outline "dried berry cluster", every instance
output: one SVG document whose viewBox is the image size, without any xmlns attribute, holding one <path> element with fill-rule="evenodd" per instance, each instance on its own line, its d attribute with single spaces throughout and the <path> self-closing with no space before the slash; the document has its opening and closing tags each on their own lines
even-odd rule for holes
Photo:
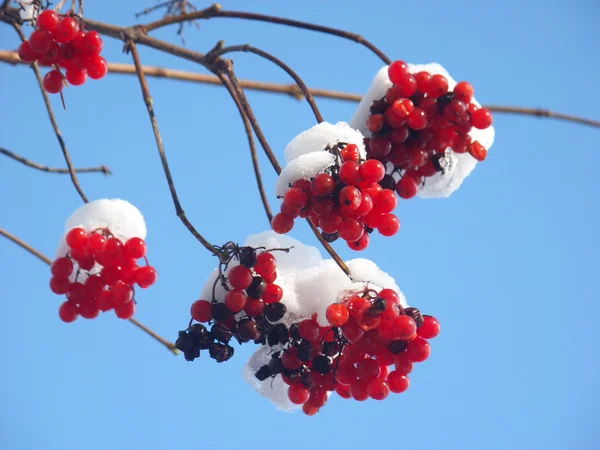
<svg viewBox="0 0 600 450">
<path fill-rule="evenodd" d="M 88 76 L 93 79 L 99 79 L 104 77 L 108 70 L 107 62 L 100 54 L 103 47 L 102 37 L 95 31 L 84 31 L 82 23 L 77 16 L 60 16 L 52 10 L 43 10 L 36 19 L 36 30 L 32 32 L 28 40 L 23 42 L 18 49 L 18 54 L 21 60 L 28 63 L 37 62 L 40 66 L 55 67 L 45 75 L 43 82 L 44 89 L 50 93 L 60 93 L 67 82 L 75 86 L 84 84 Z M 65 76 L 60 70 L 65 68 Z"/>
<path fill-rule="evenodd" d="M 281 376 L 288 385 L 288 397 L 292 403 L 301 405 L 306 414 L 313 415 L 326 403 L 329 393 L 334 391 L 343 398 L 353 398 L 359 402 L 370 398 L 383 401 L 391 392 L 400 393 L 405 391 L 409 384 L 408 374 L 412 371 L 413 363 L 425 361 L 431 352 L 428 340 L 439 334 L 439 324 L 435 318 L 422 315 L 417 308 L 402 308 L 398 294 L 394 290 L 384 289 L 378 292 L 368 289 L 354 293 L 327 308 L 326 317 L 332 327 L 321 327 L 314 317 L 291 325 L 289 331 L 283 324 L 279 324 L 278 339 L 273 339 L 268 345 L 282 345 L 281 350 L 274 351 L 268 364 L 263 365 L 254 375 L 262 382 L 270 377 Z M 394 370 L 389 369 L 394 364 Z"/>
<path fill-rule="evenodd" d="M 54 294 L 66 295 L 67 300 L 59 307 L 59 318 L 65 322 L 73 322 L 79 316 L 89 319 L 96 318 L 101 310 L 105 312 L 114 308 L 117 318 L 130 319 L 135 314 L 134 284 L 144 289 L 154 284 L 157 278 L 156 270 L 148 264 L 146 257 L 146 245 L 143 239 L 134 237 L 124 243 L 105 228 L 87 232 L 82 228 L 73 228 L 66 235 L 65 239 L 69 249 L 67 254 L 54 260 L 51 266 L 50 288 Z M 138 260 L 143 258 L 146 263 L 142 266 L 138 266 Z M 87 275 L 83 283 L 77 280 L 83 274 Z"/>
<path fill-rule="evenodd" d="M 213 285 L 213 300 L 200 299 L 194 302 L 191 307 L 192 320 L 187 330 L 180 331 L 176 346 L 184 353 L 187 360 L 191 361 L 200 356 L 200 350 L 209 350 L 210 357 L 219 362 L 227 361 L 233 355 L 234 349 L 228 344 L 234 337 L 240 344 L 252 341 L 258 344 L 264 344 L 269 339 L 273 339 L 271 331 L 278 329 L 274 324 L 283 318 L 287 310 L 285 305 L 279 301 L 284 297 L 282 288 L 274 283 L 277 277 L 276 260 L 271 251 L 259 251 L 251 247 L 241 247 L 231 243 L 224 245 L 220 256 L 226 260 L 220 267 L 219 273 Z M 217 301 L 214 294 L 218 282 L 226 292 L 222 302 Z M 209 323 L 210 331 L 205 327 L 202 323 Z M 194 320 L 200 323 L 191 325 Z"/>
<path fill-rule="evenodd" d="M 331 243 L 340 237 L 345 240 L 350 248 L 357 251 L 365 250 L 369 243 L 369 236 L 375 229 L 384 236 L 394 236 L 401 226 L 398 218 L 392 213 L 398 203 L 393 190 L 382 188 L 381 182 L 385 175 L 385 167 L 381 162 L 374 159 L 368 160 L 361 160 L 357 145 L 341 143 L 325 150 L 332 152 L 336 157 L 336 163 L 327 172 L 318 174 L 309 180 L 305 179 L 296 180 L 283 198 L 280 211 L 272 220 L 272 227 L 275 232 L 282 234 L 288 233 L 293 227 L 294 219 L 298 217 L 307 218 L 320 229 L 325 240 Z"/>
<path fill-rule="evenodd" d="M 469 134 L 473 128 L 482 130 L 492 126 L 492 115 L 488 109 L 478 107 L 473 101 L 474 88 L 465 81 L 457 83 L 453 90 L 449 90 L 448 80 L 442 75 L 422 71 L 415 74 L 410 73 L 407 64 L 402 61 L 396 61 L 388 67 L 388 76 L 393 85 L 387 91 L 384 97 L 374 102 L 371 106 L 367 125 L 372 137 L 365 140 L 368 157 L 384 162 L 390 162 L 401 177 L 395 187 L 399 197 L 407 199 L 415 196 L 425 179 L 445 170 L 449 163 L 447 156 L 449 151 L 459 154 L 467 152 L 479 161 L 484 161 L 488 151 L 479 141 L 473 140 Z"/>
</svg>

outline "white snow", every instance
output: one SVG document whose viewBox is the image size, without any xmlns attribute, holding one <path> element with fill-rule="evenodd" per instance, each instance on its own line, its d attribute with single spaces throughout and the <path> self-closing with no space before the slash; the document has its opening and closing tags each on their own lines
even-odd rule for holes
<svg viewBox="0 0 600 450">
<path fill-rule="evenodd" d="M 424 198 L 435 198 L 448 197 L 459 188 L 464 180 L 473 170 L 478 163 L 469 153 L 459 154 L 452 152 L 452 167 L 444 174 L 438 173 L 432 177 L 427 178 L 424 187 L 419 190 L 418 196 Z M 350 126 L 359 130 L 366 136 L 371 135 L 367 127 L 367 120 L 370 114 L 370 107 L 374 101 L 383 97 L 388 89 L 392 84 L 388 77 L 388 66 L 384 66 L 378 72 L 374 78 L 371 85 L 359 104 L 355 113 L 350 122 Z M 450 91 L 457 83 L 443 67 L 435 62 L 421 65 L 407 64 L 411 73 L 426 71 L 432 74 L 441 74 L 447 78 Z M 473 141 L 477 140 L 489 151 L 494 141 L 495 132 L 493 125 L 484 131 L 473 128 L 469 134 Z M 474 98 L 472 102 L 478 106 L 482 106 Z"/>
<path fill-rule="evenodd" d="M 284 167 L 276 183 L 275 190 L 277 197 L 283 196 L 289 190 L 292 183 L 300 179 L 309 179 L 322 172 L 324 172 L 330 167 L 334 166 L 336 159 L 335 155 L 326 151 L 321 151 L 302 155 L 293 160 Z"/>
<path fill-rule="evenodd" d="M 278 277 L 275 283 L 280 284 L 280 277 L 285 280 L 284 295 L 282 302 L 286 304 L 289 311 L 283 321 L 287 325 L 305 318 L 310 318 L 315 312 L 322 327 L 328 325 L 325 316 L 326 307 L 340 300 L 351 292 L 361 291 L 367 287 L 375 289 L 391 288 L 400 294 L 402 306 L 408 306 L 404 297 L 392 277 L 378 268 L 374 262 L 362 258 L 350 260 L 346 263 L 352 272 L 354 281 L 349 279 L 332 259 L 323 260 L 319 252 L 315 247 L 309 246 L 287 236 L 278 235 L 271 230 L 248 237 L 245 244 L 255 247 L 281 248 L 294 246 L 289 253 L 274 252 L 278 266 Z M 278 409 L 289 411 L 296 408 L 287 398 L 287 385 L 278 376 L 273 383 L 270 378 L 260 383 L 253 374 L 270 359 L 268 347 L 261 346 L 250 359 L 243 370 L 243 377 L 255 390 L 275 404 Z M 213 273 L 203 289 L 203 296 L 208 295 L 208 284 L 211 290 L 215 274 Z"/>
<path fill-rule="evenodd" d="M 298 135 L 288 143 L 284 150 L 284 157 L 287 164 L 302 155 L 310 153 L 323 151 L 328 146 L 332 146 L 339 142 L 352 143 L 357 145 L 362 158 L 366 155 L 363 141 L 364 137 L 360 132 L 352 128 L 345 122 L 340 122 L 333 124 L 323 122 L 305 131 Z"/>
<path fill-rule="evenodd" d="M 99 199 L 85 204 L 81 207 L 74 211 L 65 224 L 65 232 L 59 241 L 57 249 L 55 254 L 55 258 L 65 256 L 69 250 L 65 240 L 65 236 L 71 229 L 80 227 L 89 232 L 101 228 L 108 228 L 114 236 L 120 239 L 124 242 L 130 238 L 135 237 L 139 237 L 145 239 L 147 232 L 146 225 L 143 216 L 137 208 L 127 201 L 118 199 Z M 101 267 L 97 264 L 89 273 L 93 274 L 99 273 Z M 88 277 L 84 272 L 78 276 L 78 281 L 83 282 Z M 75 269 L 78 264 L 74 261 Z M 74 275 L 70 278 L 74 280 Z"/>
<path fill-rule="evenodd" d="M 19 10 L 20 18 L 25 21 L 29 21 L 36 17 L 38 12 L 37 5 L 33 1 L 27 2 L 29 1 L 20 1 L 20 5 L 24 8 Z"/>
</svg>

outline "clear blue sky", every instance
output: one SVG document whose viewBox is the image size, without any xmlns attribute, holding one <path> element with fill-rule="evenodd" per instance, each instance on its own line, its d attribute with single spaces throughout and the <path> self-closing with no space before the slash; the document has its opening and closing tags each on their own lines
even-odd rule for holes
<svg viewBox="0 0 600 450">
<path fill-rule="evenodd" d="M 600 311 L 598 289 L 599 199 L 600 130 L 536 118 L 496 115 L 496 142 L 487 159 L 449 200 L 406 200 L 398 207 L 403 229 L 393 240 L 377 238 L 364 254 L 393 275 L 411 303 L 441 319 L 442 334 L 433 341 L 432 357 L 414 370 L 409 391 L 380 402 L 355 402 L 333 398 L 314 418 L 278 412 L 243 382 L 239 374 L 253 348 L 243 348 L 226 364 L 218 365 L 205 357 L 190 364 L 170 353 L 133 327 L 109 314 L 96 320 L 62 324 L 56 315 L 60 299 L 48 291 L 48 267 L 8 241 L 0 239 L 0 354 L 0 448 L 8 450 L 145 450 L 182 448 L 355 450 L 364 448 L 583 450 L 600 448 L 600 396 L 597 321 Z M 435 61 L 444 65 L 456 79 L 471 80 L 481 103 L 540 106 L 599 119 L 598 58 L 600 7 L 593 1 L 424 2 L 358 1 L 248 2 L 224 1 L 224 8 L 268 13 L 340 27 L 365 35 L 392 57 L 418 63 Z M 110 178 L 92 174 L 80 178 L 89 198 L 118 197 L 131 201 L 144 213 L 149 227 L 149 257 L 160 273 L 158 285 L 140 294 L 137 318 L 171 340 L 188 321 L 190 308 L 215 262 L 184 228 L 174 214 L 136 78 L 114 75 L 66 91 L 67 111 L 61 110 L 58 96 L 52 98 L 58 120 L 76 166 L 107 164 L 115 173 Z M 176 184 L 189 217 L 211 242 L 239 241 L 267 227 L 255 187 L 245 135 L 235 108 L 223 88 L 152 79 L 150 86 Z M 222 38 L 229 44 L 251 43 L 284 59 L 313 87 L 363 92 L 382 63 L 363 47 L 334 37 L 231 19 L 216 19 L 186 29 L 187 47 L 204 53 Z M 7 159 L 0 159 L 0 226 L 21 237 L 49 256 L 53 254 L 65 220 L 81 204 L 67 176 L 38 173 Z M 0 145 L 46 165 L 64 165 L 32 74 L 26 67 L 0 66 Z M 308 105 L 284 96 L 250 92 L 249 98 L 270 142 L 280 157 L 287 140 L 314 123 Z M 136 22 L 132 13 L 152 5 L 152 0 L 112 1 L 88 0 L 87 17 L 124 25 Z M 239 78 L 289 82 L 284 73 L 251 55 L 235 55 Z M 318 103 L 327 121 L 350 120 L 355 104 L 321 99 Z M 143 63 L 199 71 L 195 65 L 140 48 Z M 110 61 L 131 62 L 117 41 L 107 40 L 105 54 Z M 17 48 L 16 34 L 10 27 L 0 26 L 1 48 Z M 306 242 L 316 243 L 306 226 L 298 226 L 291 235 Z M 272 187 L 275 177 L 261 155 L 265 182 Z M 178 44 L 176 27 L 155 34 Z M 343 257 L 356 256 L 339 244 Z"/>
</svg>

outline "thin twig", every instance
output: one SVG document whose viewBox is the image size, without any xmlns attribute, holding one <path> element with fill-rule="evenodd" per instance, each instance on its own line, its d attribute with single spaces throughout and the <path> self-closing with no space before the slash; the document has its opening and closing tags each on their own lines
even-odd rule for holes
<svg viewBox="0 0 600 450">
<path fill-rule="evenodd" d="M 265 191 L 260 170 L 256 149 L 253 137 L 251 124 L 241 103 L 235 92 L 235 90 L 227 77 L 220 73 L 217 75 L 221 82 L 226 88 L 234 101 L 242 119 L 249 144 L 252 162 L 258 189 L 264 209 L 270 225 L 273 216 Z"/>
<path fill-rule="evenodd" d="M 600 128 L 600 120 L 596 120 L 552 111 L 544 108 L 538 108 L 495 105 L 482 105 L 493 112 L 503 114 L 515 114 L 554 119 Z M 146 76 L 221 86 L 222 84 L 217 76 L 151 66 L 143 66 L 143 70 Z M 249 90 L 289 95 L 297 99 L 304 98 L 300 89 L 296 84 L 282 84 L 240 79 L 239 83 L 242 88 Z M 308 88 L 309 93 L 314 97 L 353 102 L 359 102 L 362 98 L 361 94 L 316 88 Z M 109 72 L 119 74 L 136 75 L 135 66 L 130 64 L 114 63 L 108 63 Z M 11 64 L 27 65 L 20 60 L 16 52 L 4 50 L 0 50 L 0 62 Z"/>
<path fill-rule="evenodd" d="M 43 81 L 36 61 L 31 65 L 37 80 L 47 111 L 50 121 L 60 146 L 65 160 L 72 183 L 80 196 L 85 203 L 89 202 L 81 187 L 77 178 L 66 144 L 58 127 L 49 98 L 43 86 Z M 20 26 L 14 21 L 12 24 L 22 41 L 26 40 L 25 36 L 22 31 Z"/>
<path fill-rule="evenodd" d="M 55 6 L 54 10 L 55 12 L 59 12 L 62 8 L 66 2 L 68 0 L 60 0 L 56 6 Z"/>
<path fill-rule="evenodd" d="M 214 255 L 217 251 L 196 229 L 187 218 L 179 200 L 178 196 L 169 167 L 153 107 L 153 101 L 144 74 L 135 42 L 129 40 L 126 45 L 127 50 L 131 53 L 137 73 L 142 93 L 144 103 L 146 106 L 152 127 L 161 161 L 175 208 L 177 215 L 185 226 L 202 245 Z"/>
<path fill-rule="evenodd" d="M 149 32 L 158 28 L 173 24 L 200 19 L 207 19 L 223 17 L 244 19 L 248 20 L 265 22 L 314 31 L 337 36 L 350 40 L 363 45 L 369 49 L 388 65 L 392 61 L 380 50 L 374 45 L 359 35 L 334 28 L 314 24 L 295 20 L 261 14 L 235 11 L 222 11 L 220 5 L 215 4 L 210 7 L 203 10 L 175 16 L 170 16 L 145 25 L 144 29 Z"/>
<path fill-rule="evenodd" d="M 323 118 L 319 110 L 314 101 L 313 97 L 304 82 L 297 73 L 282 61 L 269 53 L 249 45 L 237 45 L 223 48 L 210 52 L 208 56 L 221 56 L 227 53 L 236 52 L 247 52 L 255 54 L 272 62 L 285 71 L 295 82 L 309 104 L 318 123 L 323 122 Z"/>
<path fill-rule="evenodd" d="M 27 159 L 24 157 L 1 147 L 0 148 L 0 154 L 3 154 L 29 167 L 42 171 L 50 173 L 66 174 L 69 173 L 69 169 L 59 168 L 54 168 L 37 163 Z M 112 175 L 112 173 L 107 166 L 102 165 L 102 166 L 86 168 L 77 168 L 73 170 L 78 173 L 87 173 L 100 172 L 106 175 Z"/>
<path fill-rule="evenodd" d="M 5 230 L 0 228 L 0 234 L 27 251 L 48 265 L 52 265 L 52 260 L 23 241 Z M 163 345 L 174 354 L 178 355 L 179 353 L 174 344 L 166 340 L 144 325 L 132 318 L 128 320 L 138 327 Z"/>
</svg>

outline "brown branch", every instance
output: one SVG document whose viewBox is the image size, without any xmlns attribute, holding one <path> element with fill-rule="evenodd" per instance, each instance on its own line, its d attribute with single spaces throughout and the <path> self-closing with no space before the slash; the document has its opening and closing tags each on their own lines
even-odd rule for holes
<svg viewBox="0 0 600 450">
<path fill-rule="evenodd" d="M 126 49 L 131 53 L 137 73 L 142 93 L 144 103 L 146 106 L 155 138 L 158 151 L 177 215 L 185 226 L 198 241 L 208 250 L 213 254 L 217 254 L 217 250 L 200 234 L 187 218 L 179 200 L 178 196 L 169 167 L 153 107 L 153 101 L 144 74 L 135 42 L 129 40 L 126 45 Z"/>
<path fill-rule="evenodd" d="M 60 146 L 65 160 L 72 183 L 80 196 L 85 203 L 89 202 L 81 187 L 77 178 L 66 144 L 58 127 L 49 98 L 43 86 L 43 81 L 36 61 L 31 66 L 37 79 L 40 90 L 43 97 L 44 101 L 50 121 Z M 18 23 L 14 22 L 12 24 L 22 41 L 27 40 L 21 29 Z"/>
<path fill-rule="evenodd" d="M 319 110 L 314 101 L 313 97 L 305 84 L 298 74 L 282 61 L 269 53 L 249 45 L 238 45 L 221 48 L 210 52 L 208 56 L 221 56 L 227 53 L 234 52 L 247 52 L 255 54 L 274 63 L 288 74 L 295 82 L 309 104 L 318 123 L 323 122 L 323 118 Z"/>
<path fill-rule="evenodd" d="M 218 77 L 222 84 L 225 86 L 235 103 L 243 122 L 246 134 L 248 139 L 252 162 L 258 189 L 264 209 L 270 225 L 273 216 L 264 188 L 254 141 L 252 131 L 252 127 L 247 115 L 228 78 L 221 73 L 218 73 Z"/>
<path fill-rule="evenodd" d="M 200 19 L 206 19 L 226 17 L 265 22 L 314 31 L 337 36 L 363 45 L 369 49 L 388 65 L 392 61 L 380 50 L 374 45 L 359 35 L 333 28 L 300 21 L 261 14 L 235 11 L 222 11 L 220 4 L 213 4 L 212 6 L 203 10 L 180 15 L 167 17 L 148 24 L 143 27 L 147 32 L 169 25 L 189 21 Z"/>
<path fill-rule="evenodd" d="M 595 127 L 600 127 L 600 120 L 596 120 L 552 111 L 544 108 L 537 108 L 495 105 L 482 105 L 495 113 L 506 114 L 515 114 L 560 120 Z M 218 85 L 222 84 L 217 76 L 151 66 L 143 66 L 143 70 L 146 76 L 179 80 L 204 84 Z M 238 80 L 241 87 L 248 90 L 289 95 L 298 99 L 303 98 L 302 92 L 296 84 L 282 84 L 256 81 L 252 80 Z M 363 98 L 360 94 L 317 88 L 308 88 L 309 93 L 314 97 L 353 102 L 358 102 Z M 130 64 L 108 63 L 109 72 L 119 74 L 136 75 L 135 67 Z M 19 58 L 16 52 L 4 50 L 0 50 L 0 61 L 14 65 L 19 64 L 26 65 Z"/>
<path fill-rule="evenodd" d="M 29 167 L 42 171 L 50 173 L 66 174 L 69 173 L 68 169 L 58 168 L 54 168 L 40 164 L 34 162 L 25 158 L 22 156 L 1 147 L 0 148 L 0 154 L 3 154 Z M 87 173 L 100 172 L 106 175 L 112 175 L 112 173 L 107 166 L 102 165 L 102 166 L 87 168 L 77 168 L 73 170 L 78 173 Z"/>
<path fill-rule="evenodd" d="M 0 234 L 27 251 L 48 265 L 52 265 L 52 260 L 23 241 L 5 230 L 0 228 Z M 174 344 L 163 338 L 147 327 L 136 320 L 132 318 L 128 320 L 141 329 L 156 340 L 162 344 L 175 355 L 178 355 L 179 353 Z"/>
</svg>

